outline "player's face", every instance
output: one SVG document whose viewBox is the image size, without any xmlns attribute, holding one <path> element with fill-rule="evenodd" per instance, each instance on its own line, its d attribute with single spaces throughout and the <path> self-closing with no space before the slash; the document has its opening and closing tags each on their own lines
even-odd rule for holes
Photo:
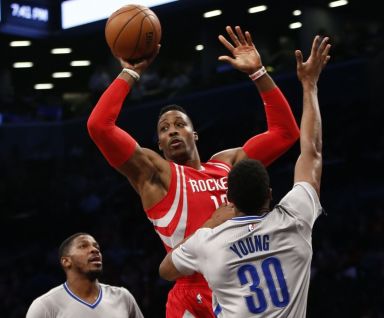
<svg viewBox="0 0 384 318">
<path fill-rule="evenodd" d="M 187 115 L 179 111 L 173 110 L 165 113 L 159 118 L 157 130 L 159 141 L 159 148 L 163 153 L 165 158 L 172 161 L 183 164 L 187 161 L 192 159 L 194 150 L 196 152 L 196 146 L 195 142 L 197 139 L 197 134 L 194 132 L 192 124 Z"/>
<path fill-rule="evenodd" d="M 95 239 L 91 236 L 87 235 L 81 235 L 73 240 L 68 256 L 69 260 L 68 266 L 69 269 L 78 273 L 87 275 L 91 278 L 97 278 L 101 274 L 102 270 L 102 257 L 99 246 Z"/>
</svg>

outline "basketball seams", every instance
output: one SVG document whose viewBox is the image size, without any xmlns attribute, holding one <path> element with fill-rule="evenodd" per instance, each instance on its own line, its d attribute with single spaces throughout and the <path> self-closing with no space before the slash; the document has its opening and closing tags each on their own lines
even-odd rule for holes
<svg viewBox="0 0 384 318">
<path fill-rule="evenodd" d="M 155 23 L 154 22 L 151 17 L 152 17 L 157 20 L 159 19 L 154 15 L 152 14 L 147 14 L 146 16 L 150 22 L 152 26 L 153 31 L 154 29 L 155 37 L 153 41 L 154 43 L 158 43 L 159 41 L 159 36 L 160 36 Z M 156 49 L 155 47 L 154 49 Z"/>
<path fill-rule="evenodd" d="M 114 12 L 109 18 L 106 24 L 105 31 L 106 40 L 114 56 L 123 58 L 127 60 L 132 59 L 137 59 L 149 56 L 153 52 L 154 52 L 161 37 L 161 25 L 159 20 L 152 10 L 147 7 L 139 5 L 127 5 Z"/>
<path fill-rule="evenodd" d="M 145 15 L 142 19 L 140 24 L 140 28 L 138 34 L 138 39 L 137 39 L 135 47 L 132 53 L 131 52 L 131 56 L 134 56 L 141 41 L 142 32 L 144 20 L 146 19 L 147 15 Z"/>
<path fill-rule="evenodd" d="M 129 23 L 134 19 L 142 12 L 148 9 L 144 8 L 145 9 L 139 9 L 137 6 L 136 8 L 140 10 L 124 24 L 122 26 L 115 39 L 113 43 L 113 48 L 115 48 L 116 43 L 118 40 L 120 36 L 126 28 Z M 123 12 L 127 12 L 129 10 L 127 10 Z M 138 34 L 141 34 L 141 30 L 140 29 L 140 33 Z M 138 38 L 140 39 L 140 35 L 139 36 Z"/>
</svg>

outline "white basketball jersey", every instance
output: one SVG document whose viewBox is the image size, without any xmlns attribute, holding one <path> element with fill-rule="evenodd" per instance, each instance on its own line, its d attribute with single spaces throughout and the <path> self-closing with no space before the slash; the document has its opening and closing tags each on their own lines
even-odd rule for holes
<svg viewBox="0 0 384 318">
<path fill-rule="evenodd" d="M 84 301 L 79 298 L 70 291 L 65 283 L 52 289 L 45 294 L 35 299 L 31 305 L 27 313 L 26 318 L 72 318 L 76 317 L 101 318 L 144 318 L 132 294 L 126 289 L 122 287 L 118 287 L 100 284 L 100 292 L 98 298 L 91 304 Z"/>
<path fill-rule="evenodd" d="M 215 298 L 219 305 L 214 308 L 217 317 L 233 317 L 237 318 L 254 317 L 266 317 L 271 318 L 278 317 L 305 318 L 312 254 L 311 236 L 313 224 L 321 212 L 321 207 L 317 194 L 311 185 L 305 182 L 295 183 L 293 188 L 271 212 L 261 216 L 246 216 L 234 218 L 213 229 L 204 228 L 199 230 L 189 239 L 172 253 L 172 259 L 177 269 L 182 273 L 188 275 L 196 271 L 203 274 L 214 294 Z"/>
</svg>

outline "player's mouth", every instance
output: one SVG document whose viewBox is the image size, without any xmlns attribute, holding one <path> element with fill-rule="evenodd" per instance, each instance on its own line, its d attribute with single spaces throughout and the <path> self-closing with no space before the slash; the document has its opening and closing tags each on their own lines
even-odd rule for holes
<svg viewBox="0 0 384 318">
<path fill-rule="evenodd" d="M 102 260 L 100 256 L 94 256 L 88 259 L 89 263 L 100 265 L 102 264 Z"/>
<path fill-rule="evenodd" d="M 182 145 L 183 143 L 183 141 L 182 140 L 178 138 L 173 138 L 175 139 L 170 140 L 169 145 L 170 148 L 176 148 Z"/>
</svg>

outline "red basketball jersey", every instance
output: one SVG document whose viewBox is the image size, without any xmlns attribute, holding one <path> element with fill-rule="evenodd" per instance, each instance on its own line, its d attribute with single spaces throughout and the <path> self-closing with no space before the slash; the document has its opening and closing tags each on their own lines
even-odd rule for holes
<svg viewBox="0 0 384 318">
<path fill-rule="evenodd" d="M 211 160 L 206 163 L 202 164 L 202 170 L 197 170 L 187 166 L 180 165 L 170 162 L 171 172 L 171 180 L 169 189 L 167 195 L 158 203 L 146 211 L 148 218 L 153 224 L 156 231 L 162 240 L 167 251 L 171 249 L 187 236 L 195 232 L 212 214 L 219 206 L 227 200 L 226 194 L 227 188 L 227 176 L 231 167 L 223 162 Z"/>
</svg>

